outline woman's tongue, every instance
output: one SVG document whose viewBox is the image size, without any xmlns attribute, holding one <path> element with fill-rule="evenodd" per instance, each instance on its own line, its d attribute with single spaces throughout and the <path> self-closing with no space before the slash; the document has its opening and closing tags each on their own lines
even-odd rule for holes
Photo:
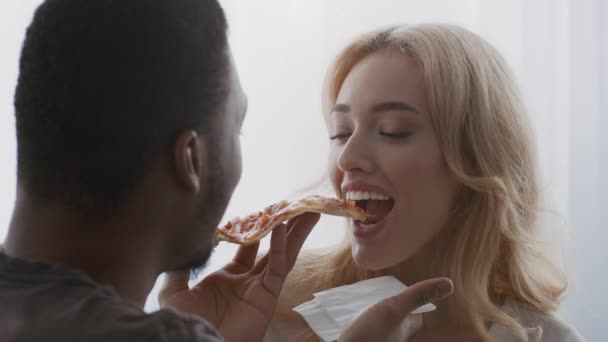
<svg viewBox="0 0 608 342">
<path fill-rule="evenodd" d="M 389 214 L 392 209 L 394 205 L 394 200 L 367 200 L 365 201 L 358 201 L 357 205 L 364 209 L 368 217 L 364 224 L 374 224 L 380 221 Z"/>
</svg>

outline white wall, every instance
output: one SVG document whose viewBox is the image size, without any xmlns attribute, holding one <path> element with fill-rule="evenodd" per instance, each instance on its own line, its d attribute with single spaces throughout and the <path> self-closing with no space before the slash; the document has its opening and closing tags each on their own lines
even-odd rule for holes
<svg viewBox="0 0 608 342">
<path fill-rule="evenodd" d="M 0 1 L 0 241 L 4 240 L 15 196 L 16 168 L 16 145 L 14 123 L 13 97 L 18 73 L 18 62 L 21 44 L 25 34 L 25 29 L 33 16 L 33 12 L 41 0 L 22 0 Z"/>
<path fill-rule="evenodd" d="M 602 267 L 608 255 L 603 244 L 608 238 L 605 227 L 607 206 L 601 196 L 608 193 L 608 184 L 600 175 L 608 173 L 607 136 L 600 134 L 608 129 L 608 109 L 608 3 L 600 0 L 376 0 L 289 1 L 285 0 L 223 0 L 231 28 L 231 43 L 244 86 L 251 102 L 242 140 L 244 163 L 243 177 L 225 216 L 241 215 L 279 199 L 292 196 L 296 190 L 317 180 L 325 170 L 327 141 L 320 110 L 321 85 L 327 66 L 340 47 L 357 34 L 382 26 L 399 23 L 444 22 L 459 24 L 485 36 L 504 54 L 521 82 L 536 132 L 547 207 L 557 211 L 559 215 L 546 215 L 549 225 L 570 227 L 571 239 L 566 260 L 574 277 L 577 294 L 566 302 L 564 313 L 591 342 L 608 337 L 601 324 L 608 315 L 608 297 L 602 290 L 608 280 Z M 12 102 L 20 44 L 34 8 L 41 0 L 0 1 L 0 152 L 2 163 L 0 174 L 0 242 L 5 233 L 14 198 L 15 168 L 15 149 Z M 305 244 L 309 247 L 327 246 L 339 240 L 342 234 L 340 219 L 324 219 Z M 212 258 L 209 271 L 220 267 L 234 252 L 234 246 L 220 246 Z M 153 293 L 146 308 L 152 310 L 157 307 Z"/>
<path fill-rule="evenodd" d="M 570 133 L 569 146 L 570 152 L 569 203 L 568 214 L 570 218 L 573 242 L 571 270 L 575 280 L 576 299 L 568 301 L 565 311 L 573 323 L 580 327 L 590 341 L 606 340 L 608 333 L 603 325 L 608 315 L 608 296 L 605 292 L 608 276 L 606 272 L 608 231 L 606 229 L 608 205 L 605 198 L 608 193 L 608 137 L 606 133 L 608 122 L 606 116 L 608 112 L 608 24 L 608 5 L 606 1 L 583 0 L 577 1 L 571 12 L 571 26 L 578 28 L 571 41 L 570 62 L 572 95 L 570 106 Z"/>
</svg>

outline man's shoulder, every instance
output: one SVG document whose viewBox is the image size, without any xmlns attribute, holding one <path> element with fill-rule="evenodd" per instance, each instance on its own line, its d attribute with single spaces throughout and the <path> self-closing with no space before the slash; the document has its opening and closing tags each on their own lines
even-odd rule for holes
<svg viewBox="0 0 608 342">
<path fill-rule="evenodd" d="M 174 341 L 220 341 L 214 329 L 204 320 L 168 309 L 146 314 L 142 309 L 123 300 L 112 288 L 101 286 L 83 274 L 64 269 L 12 260 L 4 256 L 0 262 L 0 332 L 0 341 L 28 342 L 33 341 Z"/>
<path fill-rule="evenodd" d="M 177 312 L 172 309 L 162 309 L 153 313 L 147 314 L 147 318 L 151 323 L 160 327 L 161 337 L 158 341 L 202 341 L 217 342 L 222 341 L 218 333 L 212 325 L 206 321 L 198 317 Z"/>
<path fill-rule="evenodd" d="M 172 309 L 162 309 L 148 314 L 136 306 L 125 302 L 119 298 L 113 298 L 113 300 L 99 303 L 70 317 L 65 317 L 65 324 L 69 329 L 70 325 L 69 320 L 81 326 L 77 330 L 77 336 L 82 337 L 82 341 L 132 341 L 179 342 L 183 341 L 218 342 L 222 340 L 210 323 L 196 316 L 181 313 Z"/>
<path fill-rule="evenodd" d="M 0 340 L 4 341 L 6 336 L 11 341 L 19 342 L 34 341 L 140 341 L 169 342 L 192 341 L 211 342 L 222 341 L 211 325 L 205 321 L 196 317 L 182 314 L 170 309 L 164 309 L 151 313 L 147 313 L 135 306 L 114 298 L 106 298 L 93 296 L 64 307 L 55 306 L 51 303 L 43 310 L 44 314 L 40 315 L 17 312 L 13 315 L 0 309 L 0 326 L 4 327 L 0 333 Z"/>
</svg>

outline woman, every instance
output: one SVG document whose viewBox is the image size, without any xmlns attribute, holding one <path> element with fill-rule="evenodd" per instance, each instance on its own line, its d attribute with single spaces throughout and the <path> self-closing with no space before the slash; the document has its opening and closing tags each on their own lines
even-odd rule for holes
<svg viewBox="0 0 608 342">
<path fill-rule="evenodd" d="M 371 218 L 365 223 L 349 222 L 349 238 L 342 246 L 327 253 L 309 254 L 301 257 L 288 279 L 267 340 L 318 340 L 302 318 L 292 311 L 293 307 L 312 298 L 315 292 L 382 275 L 392 275 L 409 285 L 425 279 L 446 276 L 454 282 L 454 294 L 439 305 L 436 311 L 424 314 L 424 325 L 411 340 L 418 341 L 464 340 L 505 341 L 580 341 L 579 335 L 553 315 L 566 288 L 564 276 L 542 256 L 534 242 L 538 232 L 539 192 L 533 146 L 524 106 L 510 70 L 498 52 L 479 36 L 459 27 L 444 25 L 420 25 L 396 27 L 364 35 L 343 50 L 329 74 L 324 105 L 325 117 L 331 142 L 329 164 L 331 184 L 338 197 L 357 200 Z"/>
</svg>

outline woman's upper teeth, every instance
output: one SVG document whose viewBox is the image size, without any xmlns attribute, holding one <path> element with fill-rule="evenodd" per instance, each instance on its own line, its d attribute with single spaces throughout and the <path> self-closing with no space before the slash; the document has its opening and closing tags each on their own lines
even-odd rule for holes
<svg viewBox="0 0 608 342">
<path fill-rule="evenodd" d="M 353 191 L 350 191 L 346 192 L 345 197 L 348 200 L 388 200 L 391 198 L 387 195 L 375 192 L 365 192 Z"/>
</svg>

